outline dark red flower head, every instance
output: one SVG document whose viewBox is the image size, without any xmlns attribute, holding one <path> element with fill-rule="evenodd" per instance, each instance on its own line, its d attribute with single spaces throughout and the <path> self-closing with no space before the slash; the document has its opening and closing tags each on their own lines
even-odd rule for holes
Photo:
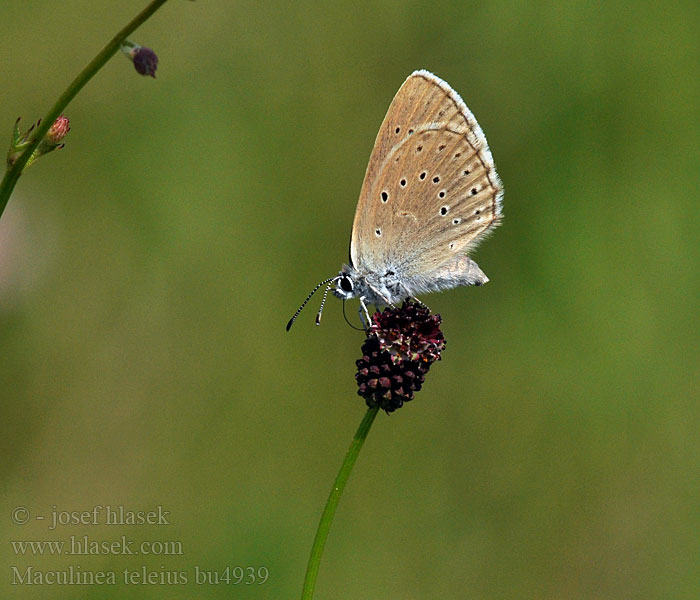
<svg viewBox="0 0 700 600">
<path fill-rule="evenodd" d="M 407 299 L 400 308 L 387 308 L 382 312 L 375 312 L 365 341 L 362 347 L 363 357 L 356 362 L 358 369 L 356 379 L 359 387 L 358 394 L 364 397 L 369 407 L 379 406 L 388 413 L 400 408 L 404 403 L 413 399 L 414 392 L 420 390 L 431 364 L 440 358 L 446 343 L 440 327 L 441 319 L 440 315 L 431 315 L 428 307 Z"/>
</svg>

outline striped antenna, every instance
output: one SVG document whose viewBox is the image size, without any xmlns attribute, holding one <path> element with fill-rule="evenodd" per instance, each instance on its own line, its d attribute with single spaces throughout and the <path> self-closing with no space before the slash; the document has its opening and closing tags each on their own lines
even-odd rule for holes
<svg viewBox="0 0 700 600">
<path fill-rule="evenodd" d="M 326 300 L 328 294 L 334 281 L 338 279 L 338 277 L 331 279 L 326 288 L 323 295 L 321 304 L 318 312 L 316 318 L 316 326 L 320 325 L 321 318 L 324 307 Z"/>
<path fill-rule="evenodd" d="M 290 330 L 294 322 L 305 306 L 318 289 L 324 285 L 328 284 L 330 289 L 330 283 L 338 279 L 338 275 L 333 277 L 325 280 L 316 285 L 305 300 L 300 306 L 293 316 L 289 321 L 286 327 L 286 331 Z M 328 288 L 324 295 L 324 303 L 327 292 L 328 294 Z M 317 317 L 317 325 L 320 318 L 320 313 Z M 321 309 L 324 307 L 322 302 Z"/>
</svg>

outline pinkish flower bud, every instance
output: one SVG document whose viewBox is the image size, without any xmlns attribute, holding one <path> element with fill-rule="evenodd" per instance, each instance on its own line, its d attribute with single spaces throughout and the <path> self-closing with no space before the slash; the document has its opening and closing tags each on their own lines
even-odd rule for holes
<svg viewBox="0 0 700 600">
<path fill-rule="evenodd" d="M 70 130 L 70 126 L 69 119 L 64 115 L 60 115 L 52 125 L 26 163 L 24 169 L 31 165 L 37 158 L 52 151 L 64 147 L 62 140 Z M 36 138 L 32 134 L 35 127 L 40 125 L 41 120 L 29 128 L 26 132 L 22 133 L 19 127 L 20 118 L 18 118 L 15 124 L 11 144 L 7 156 L 7 164 L 11 167 L 25 150 Z"/>
<path fill-rule="evenodd" d="M 57 146 L 70 130 L 70 124 L 69 120 L 65 115 L 61 115 L 55 121 L 47 133 L 44 140 Z"/>
</svg>

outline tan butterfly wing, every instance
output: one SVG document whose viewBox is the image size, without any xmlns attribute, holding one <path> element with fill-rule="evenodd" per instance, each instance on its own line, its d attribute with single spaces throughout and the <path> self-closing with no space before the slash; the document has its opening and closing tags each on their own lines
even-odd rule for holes
<svg viewBox="0 0 700 600">
<path fill-rule="evenodd" d="M 445 82 L 428 71 L 416 71 L 408 77 L 394 98 L 378 133 L 366 172 L 353 224 L 350 252 L 352 263 L 361 273 L 374 273 L 391 268 L 407 278 L 416 277 L 460 263 L 459 257 L 475 247 L 500 221 L 503 190 L 485 137 L 476 120 L 457 93 Z"/>
</svg>

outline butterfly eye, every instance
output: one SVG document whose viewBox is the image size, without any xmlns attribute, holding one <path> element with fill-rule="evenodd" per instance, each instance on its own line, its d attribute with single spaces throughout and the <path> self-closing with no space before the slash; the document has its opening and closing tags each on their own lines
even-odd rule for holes
<svg viewBox="0 0 700 600">
<path fill-rule="evenodd" d="M 353 290 L 353 286 L 352 281 L 349 277 L 345 276 L 343 276 L 340 280 L 340 287 L 346 292 L 350 292 Z"/>
</svg>

